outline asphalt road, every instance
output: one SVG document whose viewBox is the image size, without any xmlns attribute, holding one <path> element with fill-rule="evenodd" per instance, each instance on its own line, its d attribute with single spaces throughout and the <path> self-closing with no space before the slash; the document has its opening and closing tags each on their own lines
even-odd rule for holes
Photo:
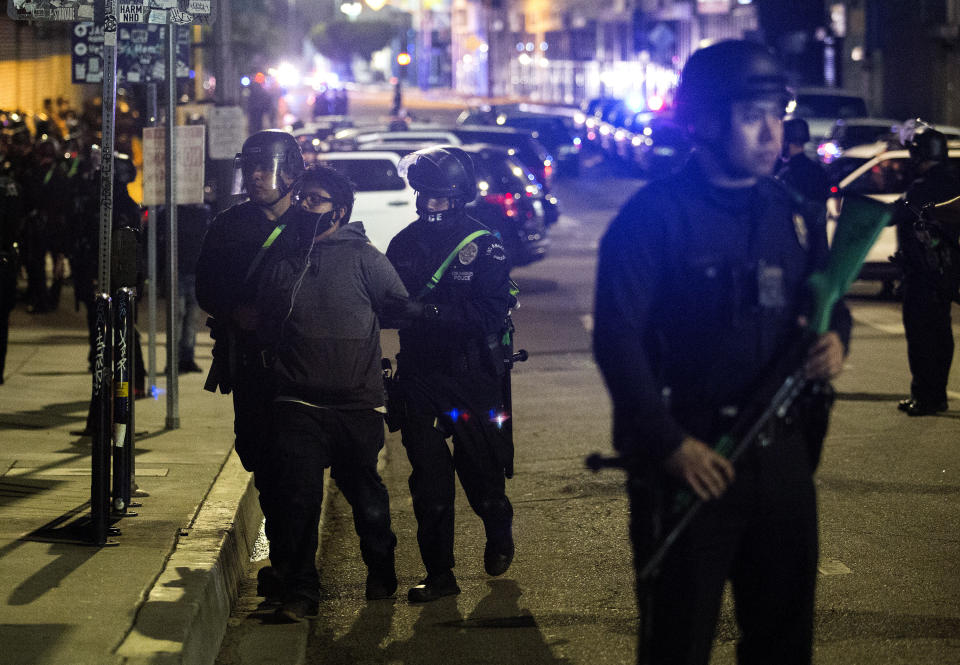
<svg viewBox="0 0 960 665">
<path fill-rule="evenodd" d="M 335 490 L 329 491 L 319 563 L 324 587 L 319 618 L 308 625 L 278 626 L 256 608 L 252 576 L 234 614 L 218 664 L 265 663 L 543 664 L 568 663 L 599 665 L 634 662 L 636 612 L 626 527 L 627 511 L 621 478 L 614 472 L 592 474 L 583 467 L 583 457 L 593 450 L 609 451 L 609 403 L 589 349 L 597 241 L 610 217 L 638 183 L 599 163 L 578 179 L 557 184 L 563 217 L 552 230 L 553 246 L 547 259 L 513 273 L 521 288 L 521 306 L 515 313 L 518 345 L 530 351 L 530 360 L 514 371 L 516 474 L 507 487 L 515 508 L 516 560 L 503 577 L 491 580 L 482 570 L 483 527 L 459 493 L 455 569 L 463 594 L 421 606 L 408 605 L 404 593 L 423 576 L 415 539 L 416 526 L 406 482 L 410 468 L 397 435 L 389 435 L 384 478 L 390 493 L 401 582 L 396 601 L 364 602 L 364 572 L 348 506 Z M 960 561 L 960 480 L 957 457 L 960 429 L 960 374 L 953 372 L 951 411 L 941 417 L 909 419 L 894 408 L 909 382 L 898 303 L 873 298 L 877 285 L 857 283 L 850 301 L 856 321 L 852 351 L 844 374 L 836 381 L 839 397 L 818 477 L 822 543 L 814 662 L 830 665 L 960 663 L 960 586 L 955 568 Z M 736 630 L 728 597 L 719 624 L 712 665 L 735 663 Z M 396 342 L 387 337 L 385 352 Z"/>
</svg>

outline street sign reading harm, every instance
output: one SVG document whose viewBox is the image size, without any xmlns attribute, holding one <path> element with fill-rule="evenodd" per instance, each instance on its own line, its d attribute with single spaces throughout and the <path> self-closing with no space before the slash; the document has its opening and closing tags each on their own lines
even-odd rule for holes
<svg viewBox="0 0 960 665">
<path fill-rule="evenodd" d="M 212 0 L 127 0 L 115 3 L 115 20 L 120 23 L 180 24 L 207 23 L 211 20 Z M 8 16 L 16 20 L 61 21 L 69 22 L 94 21 L 94 10 L 97 0 L 7 0 Z"/>
<path fill-rule="evenodd" d="M 117 35 L 117 82 L 122 83 L 147 83 L 164 81 L 166 76 L 166 49 L 167 45 L 166 26 L 151 24 L 119 24 Z M 78 22 L 73 27 L 71 41 L 71 74 L 73 83 L 101 83 L 103 75 L 102 63 L 104 38 L 104 27 L 88 22 Z M 180 30 L 177 35 L 177 78 L 185 78 L 189 76 L 191 48 L 189 30 Z"/>
</svg>

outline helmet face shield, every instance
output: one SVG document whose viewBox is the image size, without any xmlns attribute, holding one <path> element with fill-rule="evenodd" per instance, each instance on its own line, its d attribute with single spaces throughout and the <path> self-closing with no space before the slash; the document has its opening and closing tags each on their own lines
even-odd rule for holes
<svg viewBox="0 0 960 665">
<path fill-rule="evenodd" d="M 244 193 L 251 194 L 253 190 L 279 190 L 281 183 L 280 179 L 282 160 L 281 156 L 266 154 L 237 153 L 234 163 L 234 177 L 232 194 L 236 195 Z"/>
</svg>

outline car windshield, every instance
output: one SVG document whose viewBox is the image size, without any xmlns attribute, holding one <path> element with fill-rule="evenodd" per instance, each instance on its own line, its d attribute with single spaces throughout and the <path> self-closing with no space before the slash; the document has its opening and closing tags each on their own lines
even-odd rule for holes
<svg viewBox="0 0 960 665">
<path fill-rule="evenodd" d="M 823 94 L 797 95 L 795 114 L 802 118 L 814 117 L 827 118 L 845 118 L 867 116 L 867 111 L 865 103 L 861 98 L 836 95 Z"/>
<path fill-rule="evenodd" d="M 912 178 L 912 169 L 909 159 L 905 158 L 882 159 L 858 177 L 846 187 L 845 191 L 864 195 L 895 194 L 902 194 L 906 189 Z"/>
<path fill-rule="evenodd" d="M 464 141 L 470 143 L 485 143 L 504 146 L 515 149 L 518 159 L 528 166 L 539 164 L 542 165 L 549 157 L 542 145 L 528 136 L 518 135 L 514 133 L 486 132 L 481 130 L 475 131 L 459 129 L 456 133 Z"/>
<path fill-rule="evenodd" d="M 546 146 L 557 146 L 573 142 L 569 132 L 561 121 L 544 120 L 539 118 L 518 117 L 507 117 L 503 124 L 510 127 L 524 129 L 537 132 L 537 139 Z"/>
<path fill-rule="evenodd" d="M 868 160 L 864 158 L 845 157 L 841 157 L 830 163 L 826 168 L 831 182 L 835 184 L 840 182 Z"/>
<path fill-rule="evenodd" d="M 888 126 L 883 126 L 847 125 L 839 134 L 838 140 L 841 146 L 845 148 L 865 144 L 872 143 L 892 133 L 892 127 Z"/>
<path fill-rule="evenodd" d="M 494 154 L 473 154 L 475 168 L 478 181 L 486 182 L 487 188 L 480 187 L 488 193 L 516 193 L 524 191 L 526 186 L 536 180 L 529 170 L 514 160 Z"/>
<path fill-rule="evenodd" d="M 334 159 L 324 163 L 340 172 L 353 182 L 357 191 L 383 191 L 402 190 L 406 187 L 403 179 L 398 176 L 395 165 L 390 160 L 364 159 Z"/>
</svg>

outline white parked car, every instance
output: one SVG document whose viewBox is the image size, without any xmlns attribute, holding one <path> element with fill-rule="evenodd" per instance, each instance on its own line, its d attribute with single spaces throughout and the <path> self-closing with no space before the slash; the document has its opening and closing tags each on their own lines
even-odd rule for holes
<svg viewBox="0 0 960 665">
<path fill-rule="evenodd" d="M 381 252 L 385 252 L 391 239 L 401 230 L 416 219 L 415 191 L 398 174 L 397 167 L 401 156 L 393 152 L 381 151 L 319 152 L 316 161 L 336 169 L 348 177 L 356 186 L 356 196 L 351 220 L 362 222 L 369 239 Z"/>
<path fill-rule="evenodd" d="M 906 148 L 881 142 L 850 148 L 831 164 L 830 171 L 835 184 L 831 189 L 832 195 L 827 204 L 827 225 L 828 237 L 832 239 L 844 194 L 851 193 L 863 195 L 885 203 L 892 203 L 902 198 L 916 175 L 914 165 Z M 888 259 L 896 253 L 898 246 L 895 227 L 889 226 L 884 229 L 870 250 L 860 274 L 861 279 L 882 281 L 886 292 L 892 289 L 894 283 L 900 276 L 899 268 Z M 960 141 L 950 141 L 948 154 L 951 161 L 960 168 Z"/>
</svg>

